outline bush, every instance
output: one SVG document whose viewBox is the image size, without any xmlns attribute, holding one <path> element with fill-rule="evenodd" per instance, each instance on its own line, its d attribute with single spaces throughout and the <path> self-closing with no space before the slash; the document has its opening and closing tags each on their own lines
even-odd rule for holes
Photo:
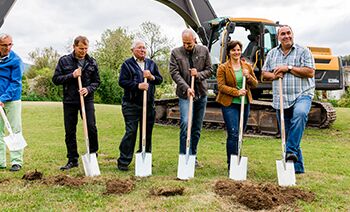
<svg viewBox="0 0 350 212">
<path fill-rule="evenodd" d="M 117 74 L 113 71 L 109 70 L 105 68 L 101 68 L 100 71 L 100 79 L 101 83 L 95 95 L 95 102 L 97 103 L 112 104 L 120 104 L 122 99 L 123 93 L 123 89 L 119 86 L 118 81 L 118 74 Z"/>
</svg>

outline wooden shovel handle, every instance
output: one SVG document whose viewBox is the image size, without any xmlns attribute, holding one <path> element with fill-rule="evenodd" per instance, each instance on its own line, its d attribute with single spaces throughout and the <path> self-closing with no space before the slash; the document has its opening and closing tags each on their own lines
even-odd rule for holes
<svg viewBox="0 0 350 212">
<path fill-rule="evenodd" d="M 5 125 L 10 135 L 13 135 L 13 132 L 10 124 L 3 108 L 3 107 L 0 106 L 0 112 Z"/>
<path fill-rule="evenodd" d="M 81 110 L 82 114 L 83 128 L 85 141 L 87 150 L 87 153 L 90 154 L 89 141 L 87 125 L 86 117 L 85 106 L 84 97 L 81 93 L 80 95 Z M 79 92 L 82 88 L 82 85 L 81 76 L 79 76 L 78 79 Z"/>
<path fill-rule="evenodd" d="M 241 101 L 240 116 L 239 129 L 239 133 L 238 150 L 238 158 L 240 158 L 241 151 L 242 147 L 243 133 L 244 114 L 245 99 L 245 95 L 244 95 L 242 96 L 241 97 Z M 246 78 L 247 77 L 243 76 L 242 89 L 245 89 L 246 85 Z"/>
<path fill-rule="evenodd" d="M 142 152 L 145 152 L 146 142 L 146 126 L 147 110 L 147 90 L 144 90 L 143 93 L 143 106 L 142 123 Z M 147 78 L 144 78 L 144 83 L 147 83 Z"/>
<path fill-rule="evenodd" d="M 190 95 L 189 100 L 189 106 L 188 117 L 187 134 L 186 144 L 186 148 L 189 148 L 190 144 L 191 133 L 192 123 L 193 106 L 193 97 L 194 96 Z M 193 91 L 194 87 L 194 76 L 192 76 L 191 79 L 191 88 Z"/>
<path fill-rule="evenodd" d="M 284 110 L 283 93 L 283 89 L 282 78 L 279 78 L 279 88 L 280 106 L 280 121 L 281 129 L 282 149 L 282 153 L 283 161 L 285 161 L 285 156 L 286 158 L 285 152 L 286 154 L 286 149 L 285 144 L 286 146 L 285 129 L 284 114 Z"/>
</svg>

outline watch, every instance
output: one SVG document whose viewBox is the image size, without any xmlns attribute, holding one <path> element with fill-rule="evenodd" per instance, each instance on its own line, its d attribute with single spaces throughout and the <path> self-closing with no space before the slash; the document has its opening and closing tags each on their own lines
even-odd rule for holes
<svg viewBox="0 0 350 212">
<path fill-rule="evenodd" d="M 287 68 L 288 68 L 288 72 L 291 72 L 293 67 L 294 66 L 288 65 Z"/>
</svg>

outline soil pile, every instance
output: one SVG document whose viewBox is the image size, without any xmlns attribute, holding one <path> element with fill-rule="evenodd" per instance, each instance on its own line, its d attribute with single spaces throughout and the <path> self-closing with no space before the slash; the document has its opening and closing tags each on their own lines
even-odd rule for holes
<svg viewBox="0 0 350 212">
<path fill-rule="evenodd" d="M 304 191 L 298 188 L 292 187 L 281 187 L 277 185 L 269 183 L 261 184 L 255 184 L 251 182 L 237 182 L 230 180 L 221 180 L 216 182 L 215 187 L 215 193 L 221 196 L 233 196 L 234 200 L 246 206 L 251 209 L 256 210 L 267 210 L 277 206 L 284 205 L 292 205 L 298 199 L 308 202 L 312 202 L 315 198 L 315 194 L 309 191 Z"/>
<path fill-rule="evenodd" d="M 123 194 L 131 192 L 134 189 L 135 185 L 134 181 L 132 180 L 124 180 L 117 179 L 113 180 L 109 180 L 106 184 L 106 192 L 103 194 Z"/>
<path fill-rule="evenodd" d="M 56 185 L 66 186 L 75 187 L 79 187 L 86 183 L 84 179 L 82 178 L 75 178 L 65 175 L 61 174 L 59 175 L 50 177 L 45 179 L 45 183 L 47 184 Z"/>
<path fill-rule="evenodd" d="M 27 172 L 27 173 L 23 175 L 22 179 L 31 181 L 36 180 L 41 180 L 43 175 L 43 173 L 42 172 L 38 172 L 36 169 L 35 171 L 29 172 Z"/>
<path fill-rule="evenodd" d="M 152 195 L 159 196 L 168 196 L 183 195 L 184 189 L 184 187 L 162 187 L 158 188 L 153 188 L 150 190 L 150 194 Z"/>
</svg>

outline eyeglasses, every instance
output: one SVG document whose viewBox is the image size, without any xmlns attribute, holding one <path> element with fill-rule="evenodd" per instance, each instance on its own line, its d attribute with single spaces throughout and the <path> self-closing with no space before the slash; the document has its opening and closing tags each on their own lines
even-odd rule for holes
<svg viewBox="0 0 350 212">
<path fill-rule="evenodd" d="M 0 44 L 1 47 L 6 47 L 7 48 L 13 46 L 13 43 L 8 43 L 10 44 Z"/>
</svg>

